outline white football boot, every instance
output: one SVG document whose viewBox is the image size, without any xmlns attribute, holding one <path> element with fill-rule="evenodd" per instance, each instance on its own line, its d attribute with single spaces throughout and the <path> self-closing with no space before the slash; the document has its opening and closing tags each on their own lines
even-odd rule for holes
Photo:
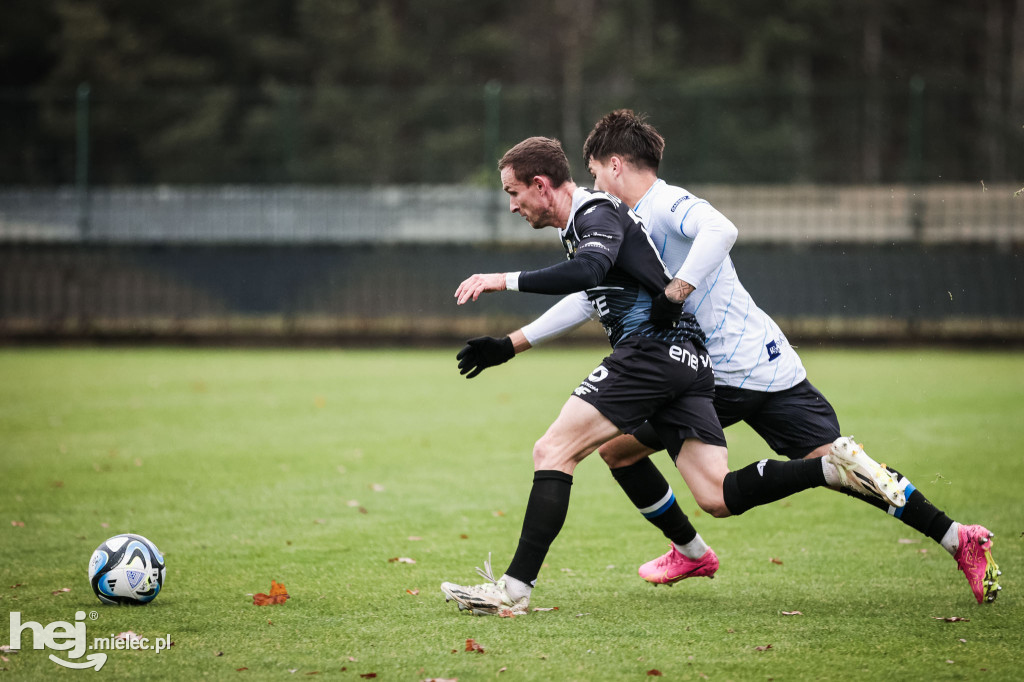
<svg viewBox="0 0 1024 682">
<path fill-rule="evenodd" d="M 503 579 L 496 580 L 491 573 L 490 554 L 485 563 L 485 569 L 476 568 L 477 572 L 489 582 L 478 585 L 465 586 L 443 581 L 441 588 L 446 596 L 446 601 L 456 601 L 460 610 L 470 610 L 472 614 L 477 616 L 492 615 L 515 616 L 527 613 L 529 602 L 529 595 L 516 600 L 512 599 L 508 593 Z"/>
<path fill-rule="evenodd" d="M 880 498 L 896 508 L 903 507 L 906 503 L 906 498 L 895 477 L 884 465 L 876 462 L 865 453 L 863 447 L 855 442 L 852 437 L 840 437 L 834 441 L 829 453 L 824 457 L 837 468 L 842 486 L 861 494 Z"/>
</svg>

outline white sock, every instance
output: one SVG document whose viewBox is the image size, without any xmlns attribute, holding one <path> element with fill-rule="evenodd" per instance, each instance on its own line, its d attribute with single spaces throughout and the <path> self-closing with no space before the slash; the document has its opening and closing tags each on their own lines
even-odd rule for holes
<svg viewBox="0 0 1024 682">
<path fill-rule="evenodd" d="M 944 535 L 940 543 L 950 554 L 954 556 L 959 547 L 959 524 L 954 521 Z"/>
<path fill-rule="evenodd" d="M 826 456 L 821 458 L 823 472 L 827 485 L 830 487 L 836 488 L 841 487 L 841 479 L 840 479 L 837 467 Z"/>
<path fill-rule="evenodd" d="M 530 597 L 532 590 L 531 585 L 506 574 L 502 577 L 505 582 L 506 590 L 513 601 L 517 601 L 523 597 Z"/>
<path fill-rule="evenodd" d="M 688 558 L 696 560 L 701 558 L 707 552 L 709 548 L 702 538 L 698 533 L 693 540 L 683 545 L 680 545 L 673 542 L 671 543 L 676 550 Z"/>
</svg>

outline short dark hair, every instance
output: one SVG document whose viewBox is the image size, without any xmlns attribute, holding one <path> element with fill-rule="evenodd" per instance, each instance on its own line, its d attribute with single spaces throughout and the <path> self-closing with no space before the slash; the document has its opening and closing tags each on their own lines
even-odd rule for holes
<svg viewBox="0 0 1024 682">
<path fill-rule="evenodd" d="M 531 137 L 519 143 L 507 151 L 498 163 L 499 172 L 510 166 L 513 169 L 516 179 L 528 185 L 534 177 L 540 175 L 547 176 L 555 187 L 559 187 L 571 179 L 569 163 L 561 144 L 557 139 L 542 137 Z"/>
<path fill-rule="evenodd" d="M 665 143 L 663 138 L 652 125 L 646 122 L 646 114 L 636 114 L 630 109 L 620 109 L 607 114 L 597 122 L 585 141 L 583 150 L 584 164 L 588 167 L 592 158 L 603 162 L 613 155 L 617 155 L 635 166 L 649 168 L 657 172 L 663 155 Z"/>
</svg>

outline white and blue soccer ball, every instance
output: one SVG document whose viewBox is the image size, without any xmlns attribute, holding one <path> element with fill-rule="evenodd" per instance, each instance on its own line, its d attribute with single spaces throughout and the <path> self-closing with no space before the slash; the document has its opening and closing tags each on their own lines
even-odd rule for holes
<svg viewBox="0 0 1024 682">
<path fill-rule="evenodd" d="M 165 577 L 165 563 L 162 555 L 153 543 L 141 535 L 121 534 L 109 538 L 94 551 L 89 563 L 89 579 L 95 595 L 105 604 L 144 604 L 152 601 L 160 593 Z"/>
</svg>

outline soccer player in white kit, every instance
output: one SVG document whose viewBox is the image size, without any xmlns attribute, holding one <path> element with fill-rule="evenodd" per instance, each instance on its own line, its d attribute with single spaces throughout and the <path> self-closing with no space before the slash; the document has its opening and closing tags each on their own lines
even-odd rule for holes
<svg viewBox="0 0 1024 682">
<path fill-rule="evenodd" d="M 862 449 L 852 438 L 841 438 L 836 412 L 809 380 L 799 357 L 773 319 L 758 307 L 739 280 L 729 252 L 737 236 L 737 228 L 709 203 L 656 177 L 665 142 L 655 129 L 630 110 L 618 110 L 607 115 L 595 125 L 584 146 L 584 158 L 595 181 L 595 188 L 618 196 L 641 217 L 673 278 L 665 293 L 695 317 L 706 336 L 705 344 L 714 366 L 716 389 L 715 407 L 723 427 L 745 420 L 775 452 L 790 459 L 820 457 L 835 448 Z M 634 505 L 671 540 L 668 553 L 641 566 L 638 573 L 648 582 L 668 584 L 690 577 L 714 575 L 719 561 L 680 509 L 668 483 L 647 456 L 662 448 L 652 430 L 642 428 L 633 435 L 623 435 L 602 446 L 599 451 Z M 908 479 L 893 471 L 904 491 L 907 504 L 897 508 L 875 497 L 842 491 L 882 509 L 939 543 L 955 558 L 979 603 L 997 598 L 999 572 L 990 552 L 992 534 L 983 526 L 958 524 L 929 502 Z M 575 328 L 597 314 L 585 296 L 567 296 L 538 319 L 503 339 L 480 338 L 471 340 L 460 354 L 460 369 L 470 377 L 537 344 Z M 733 515 L 746 509 L 731 509 Z"/>
</svg>

